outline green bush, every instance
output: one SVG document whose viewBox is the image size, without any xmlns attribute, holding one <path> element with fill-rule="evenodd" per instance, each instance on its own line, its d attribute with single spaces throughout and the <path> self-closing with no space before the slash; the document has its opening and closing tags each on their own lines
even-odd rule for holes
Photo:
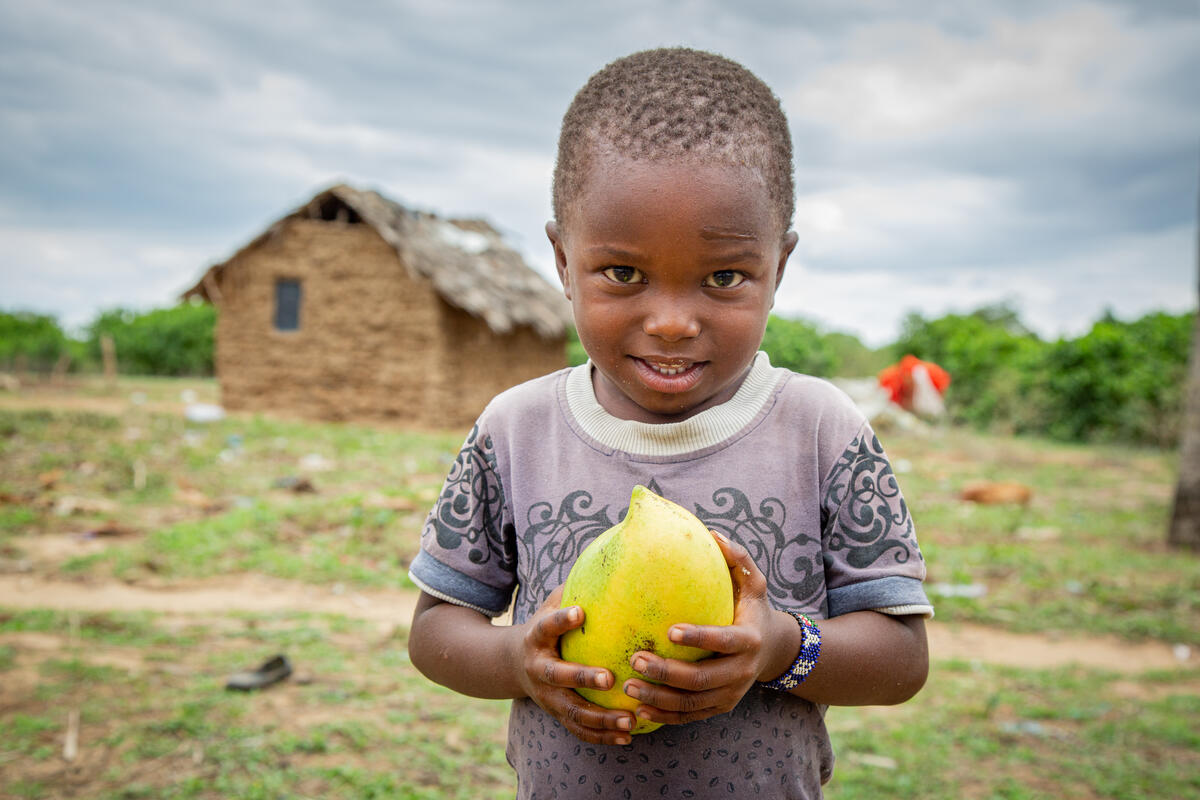
<svg viewBox="0 0 1200 800">
<path fill-rule="evenodd" d="M 119 371 L 128 374 L 171 376 L 205 376 L 213 374 L 214 335 L 216 312 L 212 305 L 184 303 L 174 307 L 139 313 L 123 309 L 116 309 L 102 312 L 88 328 L 88 347 L 91 358 L 101 359 L 101 336 L 112 336 L 115 347 Z"/>
<path fill-rule="evenodd" d="M 1133 322 L 1122 322 L 1109 316 L 1096 323 L 1087 335 L 1071 340 L 1061 340 L 1048 347 L 1034 381 L 1032 397 L 1041 407 L 1044 424 L 1036 431 L 1059 439 L 1095 441 L 1121 441 L 1162 446 L 1173 446 L 1181 432 L 1184 393 L 1194 320 L 1192 314 L 1176 315 L 1153 313 Z"/>
<path fill-rule="evenodd" d="M 967 315 L 948 315 L 932 321 L 913 313 L 906 318 L 901 336 L 892 351 L 895 358 L 907 353 L 938 363 L 950 373 L 952 382 L 945 396 L 951 419 L 995 431 L 1029 433 L 1070 441 L 1114 441 L 1172 447 L 1180 434 L 1183 396 L 1194 316 L 1152 313 L 1132 322 L 1121 322 L 1110 315 L 1095 324 L 1086 336 L 1049 343 L 1041 340 L 1023 327 L 1013 310 L 1003 305 L 986 307 Z"/>
<path fill-rule="evenodd" d="M 1006 305 L 986 306 L 967 315 L 950 314 L 935 320 L 927 320 L 917 313 L 909 314 L 904 321 L 900 338 L 892 348 L 895 360 L 908 353 L 939 364 L 951 374 L 951 383 L 946 393 L 947 408 L 953 420 L 984 428 L 1009 429 L 1020 426 L 1029 412 L 1025 405 L 1031 375 L 1046 345 L 1019 322 L 1016 312 Z"/>
<path fill-rule="evenodd" d="M 797 319 L 789 319 L 771 315 L 768 320 L 764 337 L 760 348 L 769 355 L 772 365 L 787 368 L 799 373 L 823 377 L 833 376 L 838 365 L 833 350 L 826 342 L 822 334 L 813 324 Z"/>
<path fill-rule="evenodd" d="M 588 356 L 580 341 L 575 327 L 572 325 L 568 327 L 568 333 L 566 347 L 566 352 L 567 362 L 569 366 L 577 366 L 586 363 Z"/>
<path fill-rule="evenodd" d="M 0 369 L 8 371 L 18 369 L 34 371 L 49 371 L 64 353 L 70 354 L 69 340 L 54 317 L 30 312 L 0 312 Z"/>
<path fill-rule="evenodd" d="M 872 349 L 868 347 L 854 335 L 840 332 L 827 332 L 822 337 L 825 345 L 832 354 L 835 366 L 834 376 L 857 378 L 876 375 L 892 362 L 890 348 Z"/>
</svg>

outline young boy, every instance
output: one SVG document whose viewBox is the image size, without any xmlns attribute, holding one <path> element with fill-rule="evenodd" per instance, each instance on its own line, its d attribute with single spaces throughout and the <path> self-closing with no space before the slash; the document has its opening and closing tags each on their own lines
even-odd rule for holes
<svg viewBox="0 0 1200 800">
<path fill-rule="evenodd" d="M 794 247 L 791 138 L 778 99 L 742 66 L 711 54 L 679 48 L 637 53 L 606 66 L 581 89 L 564 118 L 554 179 L 554 219 L 546 228 L 589 363 L 517 386 L 494 399 L 469 435 L 426 525 L 410 576 L 423 589 L 408 644 L 414 665 L 433 680 L 470 696 L 513 699 L 507 756 L 517 772 L 519 797 L 819 797 L 834 761 L 823 718 L 826 705 L 903 703 L 923 686 L 928 666 L 923 617 L 933 613 L 921 585 L 924 567 L 904 500 L 873 431 L 848 399 L 825 382 L 772 367 L 758 348 L 788 256 Z M 667 724 L 651 733 L 630 736 L 635 714 L 591 705 L 574 688 L 612 686 L 609 670 L 560 660 L 558 638 L 586 622 L 579 607 L 560 609 L 561 585 L 582 548 L 621 517 L 638 482 L 693 511 L 712 530 L 731 568 L 737 601 L 731 626 L 672 625 L 671 639 L 717 653 L 695 665 L 636 652 L 630 663 L 645 680 L 631 679 L 622 688 L 639 702 L 635 717 Z M 491 625 L 512 598 L 513 626 Z"/>
</svg>

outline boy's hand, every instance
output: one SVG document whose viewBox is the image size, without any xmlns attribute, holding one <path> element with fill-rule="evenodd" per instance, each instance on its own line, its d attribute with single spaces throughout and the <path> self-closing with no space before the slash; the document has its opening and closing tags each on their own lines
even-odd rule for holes
<svg viewBox="0 0 1200 800">
<path fill-rule="evenodd" d="M 584 612 L 577 606 L 560 608 L 562 589 L 561 584 L 523 626 L 521 684 L 527 696 L 562 723 L 577 738 L 590 743 L 607 744 L 628 744 L 631 739 L 630 731 L 636 721 L 630 711 L 606 709 L 590 702 L 573 690 L 578 686 L 605 690 L 611 688 L 614 680 L 613 674 L 606 669 L 582 665 L 562 660 L 558 648 L 558 639 L 567 631 L 580 627 L 584 621 Z"/>
<path fill-rule="evenodd" d="M 766 598 L 766 580 L 745 548 L 717 533 L 713 532 L 730 568 L 735 594 L 735 617 L 731 626 L 672 625 L 668 634 L 672 642 L 713 651 L 716 655 L 695 663 L 665 658 L 648 651 L 639 651 L 630 658 L 634 670 L 657 683 L 635 679 L 625 681 L 625 692 L 640 702 L 636 712 L 638 717 L 659 723 L 676 724 L 690 722 L 728 712 L 734 708 L 759 677 L 770 661 L 763 642 L 772 640 L 770 629 L 772 610 Z"/>
</svg>

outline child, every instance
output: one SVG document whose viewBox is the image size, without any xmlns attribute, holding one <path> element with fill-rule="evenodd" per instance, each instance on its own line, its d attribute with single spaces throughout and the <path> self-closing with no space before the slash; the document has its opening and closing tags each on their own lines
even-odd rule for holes
<svg viewBox="0 0 1200 800">
<path fill-rule="evenodd" d="M 507 752 L 522 798 L 819 796 L 834 761 L 823 718 L 826 705 L 902 703 L 922 687 L 928 667 L 923 617 L 933 613 L 921 585 L 924 567 L 904 500 L 874 432 L 849 400 L 826 382 L 774 368 L 757 349 L 788 257 L 795 245 L 790 133 L 778 101 L 764 84 L 741 66 L 715 55 L 680 48 L 637 53 L 606 66 L 579 91 L 563 121 L 554 180 L 554 219 L 546 228 L 589 363 L 519 385 L 495 398 L 470 432 L 426 525 L 410 575 L 422 590 L 408 645 L 413 663 L 432 680 L 474 697 L 513 698 Z M 667 724 L 651 733 L 630 736 L 635 714 L 588 704 L 574 687 L 611 687 L 609 670 L 561 661 L 557 639 L 587 621 L 578 607 L 560 609 L 561 585 L 582 548 L 621 517 L 638 482 L 693 511 L 713 532 L 732 570 L 737 611 L 732 626 L 672 625 L 671 640 L 717 652 L 695 665 L 636 652 L 630 663 L 647 680 L 627 680 L 623 690 L 639 701 L 636 717 Z M 492 626 L 512 598 L 513 626 Z"/>
</svg>

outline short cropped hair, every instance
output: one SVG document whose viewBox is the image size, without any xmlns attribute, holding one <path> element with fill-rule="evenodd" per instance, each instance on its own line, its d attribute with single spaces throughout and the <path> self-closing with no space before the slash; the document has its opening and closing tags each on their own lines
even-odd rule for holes
<svg viewBox="0 0 1200 800">
<path fill-rule="evenodd" d="M 742 65 L 716 54 L 685 48 L 665 48 L 638 52 L 612 62 L 593 75 L 574 97 L 562 121 L 553 184 L 553 210 L 558 223 L 565 226 L 569 208 L 583 190 L 594 157 L 615 154 L 637 160 L 666 160 L 692 157 L 702 161 L 750 167 L 762 175 L 773 207 L 784 230 L 790 227 L 794 211 L 793 156 L 790 130 L 778 99 L 765 83 Z"/>
</svg>

